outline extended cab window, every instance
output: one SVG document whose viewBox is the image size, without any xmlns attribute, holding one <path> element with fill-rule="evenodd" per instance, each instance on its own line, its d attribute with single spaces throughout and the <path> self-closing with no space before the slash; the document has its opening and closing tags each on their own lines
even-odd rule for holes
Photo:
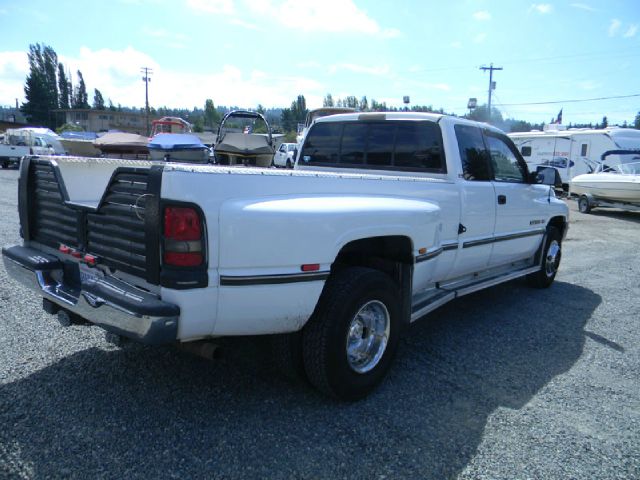
<svg viewBox="0 0 640 480">
<path fill-rule="evenodd" d="M 463 169 L 463 176 L 466 180 L 477 181 L 491 181 L 491 175 L 487 155 L 482 132 L 480 128 L 474 126 L 458 124 L 454 127 L 458 144 L 459 151 Z"/>
<path fill-rule="evenodd" d="M 320 164 L 334 164 L 338 162 L 340 144 L 342 133 L 342 123 L 318 123 L 312 130 L 305 140 L 303 160 L 307 163 Z"/>
<path fill-rule="evenodd" d="M 517 155 L 515 149 L 510 145 L 508 141 L 498 135 L 488 132 L 486 136 L 487 144 L 490 153 L 491 163 L 494 173 L 494 180 L 504 182 L 513 182 L 526 183 L 526 168 L 523 161 Z"/>
<path fill-rule="evenodd" d="M 301 157 L 302 164 L 331 166 L 335 167 L 408 171 L 425 171 L 437 173 L 447 173 L 440 128 L 436 123 L 429 121 L 354 121 L 352 122 L 322 122 L 313 126 L 306 138 Z"/>
</svg>

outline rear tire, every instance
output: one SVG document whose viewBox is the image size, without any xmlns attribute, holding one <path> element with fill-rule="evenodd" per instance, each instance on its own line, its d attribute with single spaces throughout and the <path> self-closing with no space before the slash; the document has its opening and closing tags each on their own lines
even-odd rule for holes
<svg viewBox="0 0 640 480">
<path fill-rule="evenodd" d="M 286 168 L 289 169 L 293 168 L 292 165 L 291 160 L 287 159 L 286 164 Z"/>
<path fill-rule="evenodd" d="M 527 281 L 529 285 L 535 288 L 548 288 L 553 282 L 560 264 L 561 256 L 561 243 L 562 237 L 559 230 L 555 227 L 549 226 L 547 229 L 547 233 L 543 252 L 543 256 L 541 269 L 537 272 L 527 275 Z"/>
<path fill-rule="evenodd" d="M 587 214 L 591 212 L 591 205 L 587 196 L 586 195 L 582 195 L 581 197 L 580 195 L 578 202 L 578 206 L 580 213 Z"/>
<path fill-rule="evenodd" d="M 357 400 L 367 395 L 382 381 L 390 366 L 397 349 L 401 322 L 401 295 L 398 287 L 388 275 L 376 270 L 360 267 L 351 267 L 333 274 L 326 284 L 315 311 L 302 332 L 302 352 L 307 376 L 312 385 L 325 394 L 343 400 Z"/>
</svg>

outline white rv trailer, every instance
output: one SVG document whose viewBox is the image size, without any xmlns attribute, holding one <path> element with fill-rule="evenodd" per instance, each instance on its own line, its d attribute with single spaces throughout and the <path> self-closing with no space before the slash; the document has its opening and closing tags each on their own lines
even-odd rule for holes
<svg viewBox="0 0 640 480">
<path fill-rule="evenodd" d="M 601 161 L 602 154 L 610 150 L 627 149 L 640 149 L 640 131 L 632 128 L 579 129 L 568 129 L 561 125 L 549 125 L 545 131 L 518 132 L 508 134 L 515 144 L 529 166 L 530 170 L 535 171 L 538 166 L 552 166 L 559 171 L 564 189 L 568 191 L 569 181 L 575 176 L 593 171 Z M 606 161 L 616 164 L 624 161 L 616 155 L 608 156 Z"/>
</svg>

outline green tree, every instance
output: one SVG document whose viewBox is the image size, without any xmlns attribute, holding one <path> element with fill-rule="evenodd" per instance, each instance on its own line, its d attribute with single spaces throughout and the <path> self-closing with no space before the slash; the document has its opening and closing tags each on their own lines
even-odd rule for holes
<svg viewBox="0 0 640 480">
<path fill-rule="evenodd" d="M 56 72 L 58 65 L 56 52 L 50 47 L 32 43 L 29 47 L 28 58 L 29 62 L 29 71 L 24 88 L 26 100 L 21 106 L 21 110 L 25 115 L 30 123 L 45 125 L 50 128 L 55 128 L 55 117 L 51 112 L 59 107 L 58 90 Z"/>
<path fill-rule="evenodd" d="M 294 123 L 292 130 L 296 130 L 298 123 L 304 123 L 309 109 L 306 108 L 306 98 L 302 95 L 298 95 L 295 101 L 291 104 L 292 120 Z"/>
<path fill-rule="evenodd" d="M 494 108 L 491 109 L 491 115 L 489 115 L 488 107 L 485 103 L 484 105 L 477 106 L 473 111 L 464 117 L 476 121 L 486 122 L 496 126 L 500 127 L 504 122 L 502 115 L 498 109 Z"/>
<path fill-rule="evenodd" d="M 215 125 L 220 123 L 221 120 L 220 115 L 211 99 L 207 99 L 205 103 L 204 116 L 204 125 L 209 127 L 213 129 Z"/>
<path fill-rule="evenodd" d="M 346 107 L 356 109 L 359 107 L 359 102 L 355 96 L 347 96 L 344 100 L 344 107 Z"/>
<path fill-rule="evenodd" d="M 636 129 L 640 129 L 640 112 L 638 112 L 634 120 L 634 128 Z"/>
<path fill-rule="evenodd" d="M 72 108 L 79 109 L 86 109 L 90 108 L 88 101 L 88 96 L 86 88 L 82 74 L 80 70 L 77 71 L 78 79 L 78 85 L 74 89 L 73 97 Z"/>
<path fill-rule="evenodd" d="M 70 84 L 66 76 L 62 63 L 58 63 L 58 82 L 59 98 L 58 105 L 60 109 L 70 109 Z"/>
<path fill-rule="evenodd" d="M 368 111 L 369 107 L 368 101 L 366 96 L 363 96 L 360 102 L 359 109 L 362 111 Z"/>
<path fill-rule="evenodd" d="M 601 128 L 607 128 L 608 126 L 608 120 L 606 116 L 603 116 L 602 122 L 601 124 Z"/>
<path fill-rule="evenodd" d="M 282 128 L 284 132 L 290 132 L 296 130 L 296 122 L 291 108 L 282 109 L 281 116 L 281 122 Z"/>
<path fill-rule="evenodd" d="M 323 102 L 323 107 L 333 107 L 334 105 L 334 103 L 332 95 L 329 93 L 324 97 Z"/>
<path fill-rule="evenodd" d="M 105 110 L 105 104 L 104 99 L 101 93 L 98 89 L 94 89 L 94 91 L 93 108 L 97 110 Z"/>
<path fill-rule="evenodd" d="M 112 111 L 116 111 L 117 110 L 111 99 L 109 97 L 108 102 L 108 110 Z"/>
<path fill-rule="evenodd" d="M 202 116 L 198 116 L 195 121 L 193 127 L 193 131 L 199 133 L 204 131 L 204 123 L 203 118 Z"/>
</svg>

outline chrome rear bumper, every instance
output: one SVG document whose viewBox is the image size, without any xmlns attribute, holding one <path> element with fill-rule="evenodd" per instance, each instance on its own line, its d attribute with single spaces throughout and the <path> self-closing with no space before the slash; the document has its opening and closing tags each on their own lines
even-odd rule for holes
<svg viewBox="0 0 640 480">
<path fill-rule="evenodd" d="M 14 279 L 35 291 L 61 308 L 70 311 L 110 332 L 121 335 L 142 343 L 157 344 L 176 342 L 178 333 L 179 307 L 161 300 L 151 294 L 112 277 L 90 280 L 82 279 L 76 273 L 79 267 L 72 262 L 63 263 L 58 258 L 35 249 L 16 245 L 2 249 L 4 264 L 7 271 Z"/>
</svg>

